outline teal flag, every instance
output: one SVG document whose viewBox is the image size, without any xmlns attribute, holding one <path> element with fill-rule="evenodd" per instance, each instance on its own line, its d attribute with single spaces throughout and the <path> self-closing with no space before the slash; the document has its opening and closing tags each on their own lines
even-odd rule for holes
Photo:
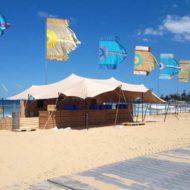
<svg viewBox="0 0 190 190">
<path fill-rule="evenodd" d="M 7 23 L 5 18 L 1 13 L 0 16 L 0 35 L 1 37 L 4 33 L 4 30 L 8 28 L 10 25 L 11 24 Z"/>
<path fill-rule="evenodd" d="M 178 74 L 180 69 L 178 61 L 177 62 L 174 58 L 174 55 L 172 54 L 161 54 L 160 57 L 160 71 L 159 78 L 162 79 L 172 79 L 174 76 Z"/>
<path fill-rule="evenodd" d="M 119 42 L 116 40 L 101 40 L 99 43 L 99 52 L 100 68 L 105 67 L 109 69 L 116 69 L 118 64 L 125 60 L 127 53 L 123 46 L 121 46 Z"/>
</svg>

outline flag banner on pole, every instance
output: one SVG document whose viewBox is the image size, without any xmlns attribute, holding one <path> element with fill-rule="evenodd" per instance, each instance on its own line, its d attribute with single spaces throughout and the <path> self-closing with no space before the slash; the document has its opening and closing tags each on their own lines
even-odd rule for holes
<svg viewBox="0 0 190 190">
<path fill-rule="evenodd" d="M 147 76 L 151 71 L 155 69 L 157 65 L 157 61 L 154 56 L 151 52 L 151 48 L 146 46 L 136 46 L 135 49 L 135 53 L 134 70 L 134 74 L 141 75 L 145 75 Z"/>
<path fill-rule="evenodd" d="M 127 53 L 126 51 L 116 39 L 112 39 L 114 40 L 101 40 L 99 43 L 99 56 L 100 68 L 115 69 L 117 69 L 117 65 L 123 61 L 124 61 L 127 55 Z"/>
<path fill-rule="evenodd" d="M 181 60 L 179 61 L 180 65 L 180 69 L 178 77 L 178 80 L 181 82 L 188 82 L 190 79 L 190 60 Z"/>
<path fill-rule="evenodd" d="M 9 26 L 10 28 L 10 24 L 6 22 L 6 21 L 5 17 L 1 14 L 0 15 L 0 35 L 1 37 L 4 33 L 4 30 L 8 28 Z"/>
<path fill-rule="evenodd" d="M 174 58 L 174 54 L 160 54 L 160 71 L 159 78 L 162 79 L 172 79 L 173 77 L 179 73 L 179 69 L 180 69 L 178 61 L 177 62 Z"/>
<path fill-rule="evenodd" d="M 80 42 L 77 38 L 75 34 L 69 27 L 69 21 L 64 19 L 47 18 L 47 34 L 46 32 L 47 38 L 47 45 L 46 43 L 47 49 L 47 59 L 50 60 L 60 60 L 58 61 L 66 60 L 68 59 L 68 55 L 71 51 L 75 50 Z"/>
</svg>

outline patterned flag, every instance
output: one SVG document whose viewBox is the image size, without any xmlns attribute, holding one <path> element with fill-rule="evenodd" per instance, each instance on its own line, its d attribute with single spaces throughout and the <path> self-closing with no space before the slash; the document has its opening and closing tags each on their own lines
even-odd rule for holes
<svg viewBox="0 0 190 190">
<path fill-rule="evenodd" d="M 135 59 L 134 70 L 134 74 L 141 75 L 148 75 L 152 70 L 156 68 L 157 64 L 157 62 L 154 56 L 151 52 L 151 51 L 150 47 L 142 46 L 136 46 L 135 49 Z"/>
<path fill-rule="evenodd" d="M 177 62 L 174 58 L 174 55 L 172 54 L 161 54 L 160 57 L 160 71 L 159 78 L 162 79 L 171 79 L 176 75 L 179 73 L 179 65 L 178 60 Z"/>
<path fill-rule="evenodd" d="M 105 67 L 109 69 L 115 69 L 117 68 L 117 64 L 121 63 L 125 58 L 126 58 L 127 54 L 125 50 L 120 44 L 118 41 L 118 40 L 113 39 L 115 40 L 101 40 L 99 43 L 99 55 L 100 67 L 103 68 Z"/>
<path fill-rule="evenodd" d="M 178 80 L 181 82 L 188 82 L 190 79 L 190 60 L 181 60 L 179 61 L 180 65 L 180 71 L 178 76 Z"/>
<path fill-rule="evenodd" d="M 0 15 L 0 36 L 4 34 L 4 30 L 8 28 L 10 25 L 11 24 L 7 23 L 5 18 L 1 13 Z"/>
<path fill-rule="evenodd" d="M 69 21 L 67 20 L 61 19 L 47 18 L 47 59 L 50 60 L 66 60 L 68 59 L 68 55 L 71 51 L 75 50 L 80 42 L 77 38 L 75 34 L 69 27 Z"/>
</svg>

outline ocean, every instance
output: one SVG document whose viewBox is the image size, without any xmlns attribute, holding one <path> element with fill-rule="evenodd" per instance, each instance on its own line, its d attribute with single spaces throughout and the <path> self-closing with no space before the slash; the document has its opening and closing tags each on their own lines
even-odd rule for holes
<svg viewBox="0 0 190 190">
<path fill-rule="evenodd" d="M 148 115 L 152 115 L 163 114 L 167 112 L 168 113 L 177 113 L 186 112 L 190 112 L 190 103 L 185 102 L 181 102 L 181 103 L 158 104 L 149 103 L 139 104 L 133 104 L 133 114 L 136 115 L 141 115 L 142 113 Z"/>
<path fill-rule="evenodd" d="M 0 112 L 0 118 L 4 117 L 2 116 L 7 117 L 12 117 L 12 112 L 19 111 L 20 109 L 20 101 L 14 100 L 15 101 L 9 100 L 0 100 L 0 107 L 3 108 L 4 108 L 4 112 Z"/>
</svg>

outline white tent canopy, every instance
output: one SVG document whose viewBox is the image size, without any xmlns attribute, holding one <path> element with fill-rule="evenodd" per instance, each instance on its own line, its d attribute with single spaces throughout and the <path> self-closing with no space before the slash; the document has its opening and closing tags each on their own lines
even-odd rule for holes
<svg viewBox="0 0 190 190">
<path fill-rule="evenodd" d="M 83 99 L 95 97 L 99 95 L 104 93 L 113 91 L 117 88 L 119 88 L 126 93 L 128 92 L 133 93 L 140 93 L 148 95 L 150 102 L 165 102 L 153 93 L 147 88 L 143 85 L 134 85 L 125 83 L 117 80 L 113 78 L 101 80 L 99 79 L 91 79 L 78 76 L 74 74 L 71 74 L 70 76 L 58 82 L 46 85 L 37 85 L 39 86 L 34 85 L 22 92 L 14 96 L 7 98 L 10 100 L 21 100 L 25 99 L 26 101 L 29 97 L 33 97 L 35 99 L 45 99 L 58 98 L 60 94 L 62 94 L 66 96 L 78 97 Z"/>
</svg>

